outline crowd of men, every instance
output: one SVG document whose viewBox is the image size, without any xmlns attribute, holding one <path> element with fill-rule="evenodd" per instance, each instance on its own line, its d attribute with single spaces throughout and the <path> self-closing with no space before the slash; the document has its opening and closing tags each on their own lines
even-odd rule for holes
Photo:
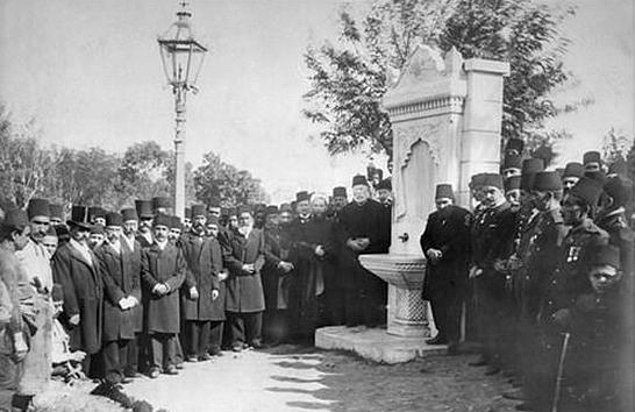
<svg viewBox="0 0 635 412">
<path fill-rule="evenodd" d="M 169 198 L 136 201 L 134 206 L 115 212 L 74 204 L 67 220 L 62 206 L 33 198 L 25 211 L 7 207 L 0 228 L 0 324 L 2 332 L 0 359 L 1 410 L 9 402 L 24 408 L 52 372 L 68 376 L 82 372 L 103 382 L 94 393 L 125 401 L 119 387 L 144 373 L 151 378 L 177 374 L 186 362 L 207 362 L 227 349 L 235 352 L 287 342 L 311 345 L 315 329 L 325 325 L 376 326 L 386 323 L 386 284 L 359 264 L 359 254 L 389 252 L 391 216 L 391 182 L 373 170 L 353 178 L 351 201 L 345 187 L 336 187 L 331 195 L 300 191 L 293 202 L 278 206 L 259 204 L 233 208 L 196 204 L 186 209 L 184 220 L 174 216 Z M 526 401 L 518 409 L 542 411 L 558 407 L 574 410 L 622 410 L 632 403 L 632 318 L 634 237 L 629 224 L 633 208 L 633 184 L 627 177 L 624 161 L 604 166 L 597 151 L 586 153 L 582 163 L 569 163 L 563 170 L 547 171 L 540 156 L 523 158 L 522 140 L 508 142 L 500 173 L 481 173 L 471 177 L 471 210 L 456 205 L 452 186 L 440 183 L 435 192 L 436 211 L 429 216 L 420 241 L 427 263 L 422 297 L 430 302 L 438 334 L 427 343 L 448 345 L 448 355 L 459 354 L 462 340 L 479 342 L 482 356 L 473 366 L 486 366 L 485 374 L 506 373 L 518 389 L 504 395 Z"/>
<path fill-rule="evenodd" d="M 634 234 L 630 226 L 633 209 L 633 182 L 627 178 L 626 164 L 622 159 L 605 166 L 598 152 L 586 152 L 582 163 L 569 163 L 563 170 L 545 171 L 543 159 L 539 156 L 522 159 L 523 141 L 511 140 L 506 147 L 500 174 L 483 173 L 472 176 L 470 186 L 473 202 L 472 211 L 453 205 L 454 197 L 450 185 L 437 185 L 436 198 L 437 211 L 428 216 L 426 229 L 421 237 L 421 245 L 428 262 L 423 297 L 430 301 L 439 334 L 428 343 L 448 343 L 450 355 L 457 353 L 461 329 L 462 307 L 466 306 L 465 339 L 480 343 L 481 358 L 469 365 L 485 368 L 485 375 L 505 374 L 516 388 L 503 395 L 508 398 L 522 401 L 517 410 L 624 411 L 633 410 L 633 278 Z"/>
<path fill-rule="evenodd" d="M 185 210 L 184 220 L 173 215 L 170 199 L 163 197 L 136 201 L 134 206 L 116 212 L 73 204 L 67 220 L 63 208 L 44 199 L 32 199 L 25 210 L 6 208 L 1 226 L 0 268 L 8 293 L 2 295 L 2 327 L 6 345 L 2 362 L 12 367 L 2 371 L 2 403 L 25 408 L 32 396 L 42 389 L 48 375 L 59 375 L 64 379 L 84 375 L 102 381 L 93 392 L 128 404 L 121 386 L 144 373 L 154 379 L 162 374 L 177 375 L 187 362 L 206 362 L 228 350 L 235 352 L 283 343 L 312 344 L 315 328 L 326 325 L 371 326 L 385 324 L 386 284 L 362 268 L 357 259 L 359 253 L 387 253 L 390 240 L 391 207 L 389 179 L 383 180 L 376 173 L 354 176 L 350 203 L 346 187 L 336 187 L 331 195 L 300 191 L 293 202 L 278 206 L 260 204 L 230 208 L 195 203 Z"/>
</svg>

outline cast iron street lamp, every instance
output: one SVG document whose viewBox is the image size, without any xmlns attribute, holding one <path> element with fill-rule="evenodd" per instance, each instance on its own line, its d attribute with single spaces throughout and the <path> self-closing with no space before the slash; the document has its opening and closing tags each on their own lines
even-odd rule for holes
<svg viewBox="0 0 635 412">
<path fill-rule="evenodd" d="M 175 197 L 174 206 L 176 215 L 183 218 L 185 209 L 185 166 L 184 162 L 186 93 L 190 90 L 195 94 L 198 90 L 195 85 L 200 72 L 207 48 L 194 39 L 190 24 L 191 13 L 186 10 L 187 3 L 181 3 L 182 9 L 176 13 L 177 19 L 163 35 L 158 38 L 158 42 L 164 71 L 167 79 L 172 88 L 175 99 L 176 122 L 174 143 L 176 159 L 175 169 Z"/>
</svg>

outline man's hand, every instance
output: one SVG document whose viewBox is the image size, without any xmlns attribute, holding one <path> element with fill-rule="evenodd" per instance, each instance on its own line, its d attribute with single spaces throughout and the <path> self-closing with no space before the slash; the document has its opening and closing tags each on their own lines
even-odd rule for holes
<svg viewBox="0 0 635 412">
<path fill-rule="evenodd" d="M 442 256 L 442 252 L 440 250 L 431 248 L 427 250 L 426 255 L 432 264 L 436 264 L 440 260 Z"/>
<path fill-rule="evenodd" d="M 358 243 L 361 249 L 361 250 L 365 250 L 370 244 L 370 239 L 368 238 L 360 238 L 362 239 L 358 239 Z"/>
<path fill-rule="evenodd" d="M 168 289 L 167 285 L 163 284 L 164 283 L 159 283 L 153 288 L 152 292 L 160 296 L 162 296 L 168 293 Z"/>
<path fill-rule="evenodd" d="M 291 272 L 294 268 L 293 264 L 289 262 L 284 261 L 280 261 L 278 265 L 278 268 L 286 274 L 287 273 Z"/>
<path fill-rule="evenodd" d="M 118 304 L 121 310 L 126 310 L 130 308 L 130 301 L 127 299 L 129 298 L 123 298 L 119 300 Z"/>
<path fill-rule="evenodd" d="M 349 239 L 346 241 L 346 245 L 351 249 L 354 251 L 359 252 L 363 250 L 364 248 L 361 246 L 360 241 L 359 239 Z"/>
<path fill-rule="evenodd" d="M 243 264 L 242 269 L 244 272 L 251 273 L 249 274 L 255 273 L 255 268 L 254 264 Z"/>
<path fill-rule="evenodd" d="M 189 289 L 190 299 L 195 300 L 199 298 L 199 294 L 195 286 L 193 286 Z"/>
<path fill-rule="evenodd" d="M 219 296 L 219 290 L 215 289 L 213 289 L 211 295 L 212 301 L 215 301 Z"/>
<path fill-rule="evenodd" d="M 318 245 L 315 249 L 314 252 L 318 257 L 322 257 L 325 255 L 325 251 L 322 245 Z"/>
<path fill-rule="evenodd" d="M 74 314 L 76 315 L 72 315 L 69 319 L 69 323 L 74 326 L 77 326 L 80 322 L 80 315 L 78 314 Z"/>
<path fill-rule="evenodd" d="M 218 273 L 218 275 L 219 281 L 223 281 L 227 279 L 229 275 L 228 274 L 226 270 L 222 270 L 222 271 Z"/>
<path fill-rule="evenodd" d="M 479 276 L 483 273 L 483 270 L 480 268 L 476 266 L 472 266 L 469 273 L 469 278 L 471 279 L 475 278 Z"/>
<path fill-rule="evenodd" d="M 136 297 L 132 296 L 128 296 L 127 299 L 129 302 L 129 307 L 131 308 L 137 306 L 139 303 L 138 299 Z"/>
</svg>

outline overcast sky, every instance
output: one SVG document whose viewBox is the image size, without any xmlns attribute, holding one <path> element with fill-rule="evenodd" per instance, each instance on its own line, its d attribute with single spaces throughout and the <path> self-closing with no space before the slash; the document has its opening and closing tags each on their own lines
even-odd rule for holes
<svg viewBox="0 0 635 412">
<path fill-rule="evenodd" d="M 99 146 L 111 151 L 121 151 L 131 143 L 154 139 L 167 148 L 173 147 L 173 98 L 166 86 L 155 37 L 165 31 L 173 20 L 177 2 L 170 0 L 55 0 L 0 0 L 0 97 L 19 118 L 36 117 L 43 130 L 45 142 L 81 148 Z M 199 78 L 200 93 L 188 100 L 186 157 L 196 165 L 205 151 L 214 150 L 229 162 L 248 170 L 261 179 L 276 203 L 287 198 L 299 189 L 326 190 L 337 184 L 349 184 L 350 176 L 363 168 L 365 162 L 351 157 L 330 159 L 319 142 L 307 138 L 313 130 L 300 113 L 303 106 L 301 97 L 308 87 L 302 55 L 308 43 L 335 36 L 337 29 L 337 13 L 344 2 L 337 0 L 237 0 L 215 1 L 191 0 L 194 29 L 211 49 Z M 579 96 L 593 98 L 596 104 L 583 112 L 553 121 L 553 127 L 565 127 L 577 136 L 562 149 L 561 162 L 579 158 L 584 150 L 599 147 L 599 139 L 611 125 L 628 135 L 633 136 L 633 0 L 580 0 L 578 13 L 567 25 L 567 32 L 573 41 L 567 61 L 569 68 L 576 73 L 579 85 L 558 98 L 566 101 Z"/>
</svg>

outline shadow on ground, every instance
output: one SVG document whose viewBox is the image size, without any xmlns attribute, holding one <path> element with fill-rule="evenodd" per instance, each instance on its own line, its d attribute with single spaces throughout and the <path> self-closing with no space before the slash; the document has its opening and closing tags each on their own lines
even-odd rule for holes
<svg viewBox="0 0 635 412">
<path fill-rule="evenodd" d="M 402 411 L 514 411 L 515 402 L 502 398 L 501 394 L 511 388 L 503 376 L 485 377 L 482 368 L 467 367 L 468 362 L 474 359 L 474 355 L 447 356 L 435 355 L 404 364 L 392 365 L 377 364 L 344 352 L 321 351 L 316 349 L 286 345 L 265 351 L 274 358 L 273 363 L 284 369 L 316 370 L 321 378 L 307 379 L 279 375 L 270 377 L 281 385 L 265 388 L 269 392 L 311 395 L 315 401 L 287 401 L 287 407 L 300 410 L 361 411 L 367 412 Z M 303 388 L 303 383 L 310 388 Z M 315 390 L 316 384 L 321 388 Z"/>
</svg>

